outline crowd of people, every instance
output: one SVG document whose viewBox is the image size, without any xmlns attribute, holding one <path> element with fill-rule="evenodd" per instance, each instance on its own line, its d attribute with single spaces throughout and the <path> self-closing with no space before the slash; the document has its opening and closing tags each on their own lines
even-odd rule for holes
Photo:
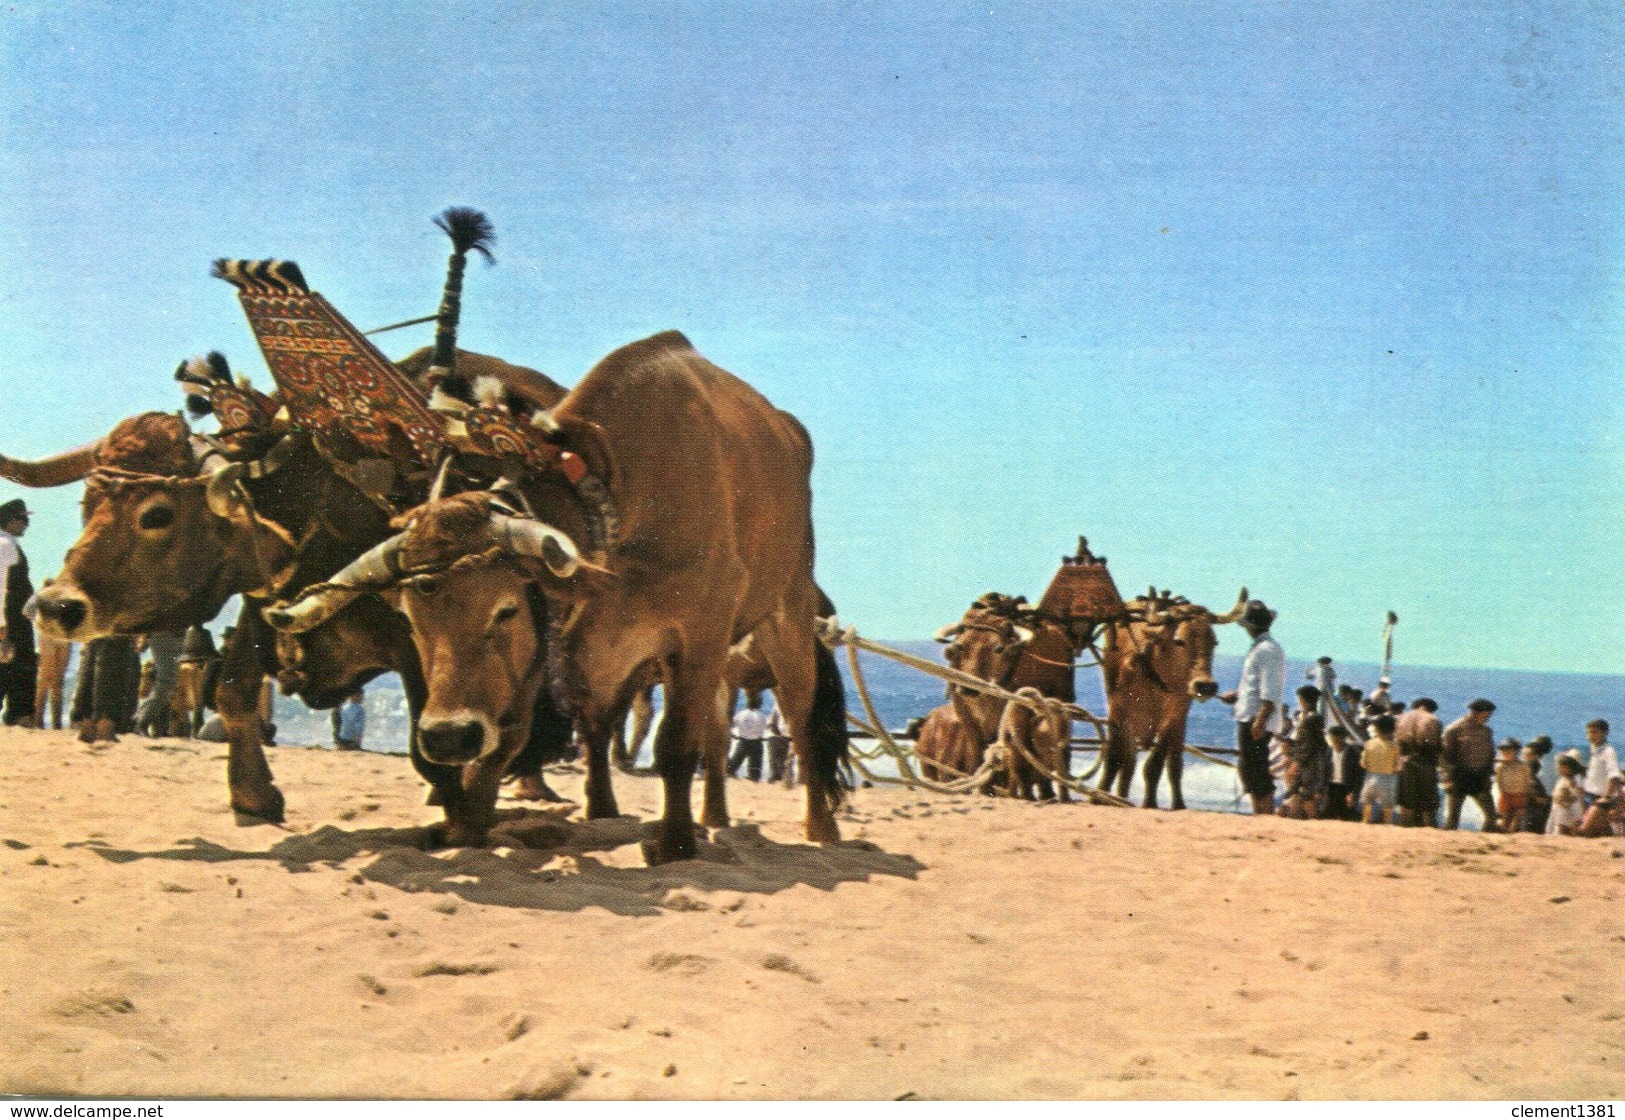
<svg viewBox="0 0 1625 1120">
<path fill-rule="evenodd" d="M 1467 801 L 1479 806 L 1485 832 L 1529 832 L 1594 837 L 1625 835 L 1625 782 L 1607 721 L 1594 718 L 1585 728 L 1589 751 L 1565 750 L 1555 760 L 1557 778 L 1548 791 L 1541 773 L 1554 744 L 1549 736 L 1538 736 L 1525 745 L 1510 737 L 1497 744 L 1489 721 L 1497 706 L 1486 698 L 1473 699 L 1459 718 L 1444 726 L 1433 698 L 1419 697 L 1406 704 L 1392 696 L 1386 675 L 1369 697 L 1347 684 L 1338 685 L 1331 657 L 1320 658 L 1296 693 L 1296 708 L 1285 704 L 1285 653 L 1269 631 L 1278 614 L 1256 599 L 1245 606 L 1241 623 L 1254 642 L 1243 662 L 1239 687 L 1221 698 L 1235 707 L 1239 777 L 1256 813 L 1457 829 Z M 1277 778 L 1284 791 L 1277 801 Z"/>
</svg>

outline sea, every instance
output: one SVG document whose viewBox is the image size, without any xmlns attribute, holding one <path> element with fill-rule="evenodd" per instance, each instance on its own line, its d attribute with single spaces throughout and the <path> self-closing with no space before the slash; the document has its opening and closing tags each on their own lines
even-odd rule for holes
<svg viewBox="0 0 1625 1120">
<path fill-rule="evenodd" d="M 1497 739 L 1512 737 L 1524 741 L 1541 734 L 1549 735 L 1559 751 L 1575 746 L 1585 753 L 1584 724 L 1599 717 L 1625 730 L 1625 676 L 1395 665 L 1390 669 L 1392 696 L 1403 701 L 1426 695 L 1437 701 L 1446 724 L 1464 712 L 1469 701 L 1484 696 L 1498 704 L 1491 725 Z M 895 731 L 944 702 L 943 681 L 875 654 L 862 653 L 860 663 L 871 697 L 888 728 Z M 390 753 L 406 752 L 408 717 L 398 679 L 391 674 L 368 686 L 366 749 Z M 1234 769 L 1187 754 L 1183 783 L 1187 804 L 1194 809 L 1228 812 L 1247 812 Z M 329 714 L 310 710 L 296 700 L 279 696 L 275 704 L 279 746 L 331 746 Z M 1192 705 L 1187 738 L 1195 746 L 1235 747 L 1232 709 L 1216 700 Z M 1077 703 L 1097 715 L 1105 716 L 1103 685 L 1098 668 L 1077 669 Z M 1381 672 L 1375 663 L 1337 663 L 1338 681 L 1371 692 Z M 1222 689 L 1233 687 L 1240 676 L 1240 656 L 1217 654 L 1213 669 Z M 887 642 L 893 648 L 941 663 L 941 645 L 929 640 Z M 1288 693 L 1307 680 L 1312 660 L 1288 659 Z M 849 709 L 863 715 L 842 650 L 838 657 L 846 682 Z M 1476 807 L 1467 806 L 1462 824 L 1475 829 L 1480 824 Z M 1554 753 L 1545 762 L 1547 788 L 1555 782 Z M 1143 794 L 1142 777 L 1137 774 L 1130 794 L 1137 802 Z M 1094 756 L 1078 754 L 1074 770 L 1088 767 Z M 1075 724 L 1074 735 L 1086 735 L 1087 725 Z M 895 769 L 883 767 L 875 772 L 895 777 Z M 1160 802 L 1168 803 L 1165 778 Z"/>
</svg>

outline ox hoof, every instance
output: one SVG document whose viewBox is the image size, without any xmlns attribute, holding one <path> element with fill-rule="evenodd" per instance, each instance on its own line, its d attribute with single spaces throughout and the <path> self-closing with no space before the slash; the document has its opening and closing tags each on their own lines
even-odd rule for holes
<svg viewBox="0 0 1625 1120">
<path fill-rule="evenodd" d="M 463 848 L 482 847 L 486 844 L 488 831 L 487 829 L 447 821 L 428 830 L 430 843 L 432 848 Z"/>
<path fill-rule="evenodd" d="M 445 802 L 445 798 L 438 787 L 431 786 L 425 802 L 426 806 L 442 806 Z"/>
<path fill-rule="evenodd" d="M 841 838 L 838 825 L 833 819 L 823 820 L 809 820 L 805 824 L 805 835 L 808 842 L 822 844 L 833 844 L 841 842 Z"/>
<path fill-rule="evenodd" d="M 276 787 L 272 786 L 265 790 L 251 791 L 232 791 L 231 808 L 239 818 L 239 823 L 247 825 L 262 823 L 281 824 L 285 819 L 285 799 Z"/>
<path fill-rule="evenodd" d="M 656 837 L 642 840 L 641 849 L 646 865 L 652 867 L 696 858 L 698 854 L 698 845 L 692 829 L 674 834 L 662 828 Z"/>
<path fill-rule="evenodd" d="M 565 799 L 551 789 L 543 776 L 539 774 L 519 778 L 515 783 L 511 796 L 515 799 L 552 803 L 562 803 Z"/>
<path fill-rule="evenodd" d="M 702 814 L 701 822 L 705 827 L 715 829 L 725 829 L 731 827 L 731 822 L 727 813 L 713 813 L 708 811 Z"/>
</svg>

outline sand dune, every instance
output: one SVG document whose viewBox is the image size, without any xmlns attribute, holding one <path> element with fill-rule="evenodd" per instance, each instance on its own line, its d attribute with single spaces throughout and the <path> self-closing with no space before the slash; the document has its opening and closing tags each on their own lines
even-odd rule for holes
<svg viewBox="0 0 1625 1120">
<path fill-rule="evenodd" d="M 739 826 L 715 833 L 698 862 L 643 868 L 637 841 L 659 803 L 654 779 L 617 777 L 625 819 L 591 823 L 508 803 L 501 838 L 491 849 L 425 852 L 423 789 L 403 757 L 281 749 L 272 758 L 291 808 L 287 827 L 240 827 L 226 806 L 220 746 L 133 738 L 93 750 L 63 734 L 0 732 L 0 1091 L 57 1096 L 752 1098 L 1589 1098 L 1617 1096 L 1625 1080 L 1625 843 L 1398 830 L 1197 813 L 1169 814 L 862 790 L 842 825 L 850 842 L 823 850 L 799 842 L 799 794 L 737 782 L 729 791 Z"/>
</svg>

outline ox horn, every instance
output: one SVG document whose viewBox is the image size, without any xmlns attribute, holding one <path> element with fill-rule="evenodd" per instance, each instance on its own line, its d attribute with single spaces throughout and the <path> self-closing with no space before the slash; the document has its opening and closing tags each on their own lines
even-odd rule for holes
<svg viewBox="0 0 1625 1120">
<path fill-rule="evenodd" d="M 947 625 L 939 629 L 934 636 L 934 640 L 940 643 L 947 643 L 951 642 L 961 629 L 961 624 L 956 622 Z"/>
<path fill-rule="evenodd" d="M 563 532 L 540 521 L 512 517 L 494 511 L 488 518 L 489 530 L 498 545 L 519 555 L 541 560 L 553 575 L 561 579 L 568 579 L 584 568 L 606 575 L 608 571 L 583 559 L 575 543 Z"/>
<path fill-rule="evenodd" d="M 1016 636 L 1019 643 L 1025 645 L 1031 643 L 1036 636 L 1036 631 L 1032 628 L 1012 623 L 1012 629 Z"/>
<path fill-rule="evenodd" d="M 321 590 L 292 603 L 265 608 L 264 617 L 278 631 L 301 633 L 319 626 L 360 595 L 390 585 L 400 575 L 400 552 L 404 534 L 399 534 L 384 541 L 359 557 L 328 580 Z"/>
<path fill-rule="evenodd" d="M 18 460 L 0 454 L 0 477 L 20 485 L 33 488 L 51 488 L 83 480 L 93 468 L 96 456 L 102 445 L 102 440 L 97 441 L 41 460 Z"/>
<path fill-rule="evenodd" d="M 1213 615 L 1212 621 L 1216 624 L 1225 624 L 1237 622 L 1242 616 L 1249 598 L 1248 589 L 1242 586 L 1237 601 L 1232 610 L 1222 615 Z"/>
</svg>

